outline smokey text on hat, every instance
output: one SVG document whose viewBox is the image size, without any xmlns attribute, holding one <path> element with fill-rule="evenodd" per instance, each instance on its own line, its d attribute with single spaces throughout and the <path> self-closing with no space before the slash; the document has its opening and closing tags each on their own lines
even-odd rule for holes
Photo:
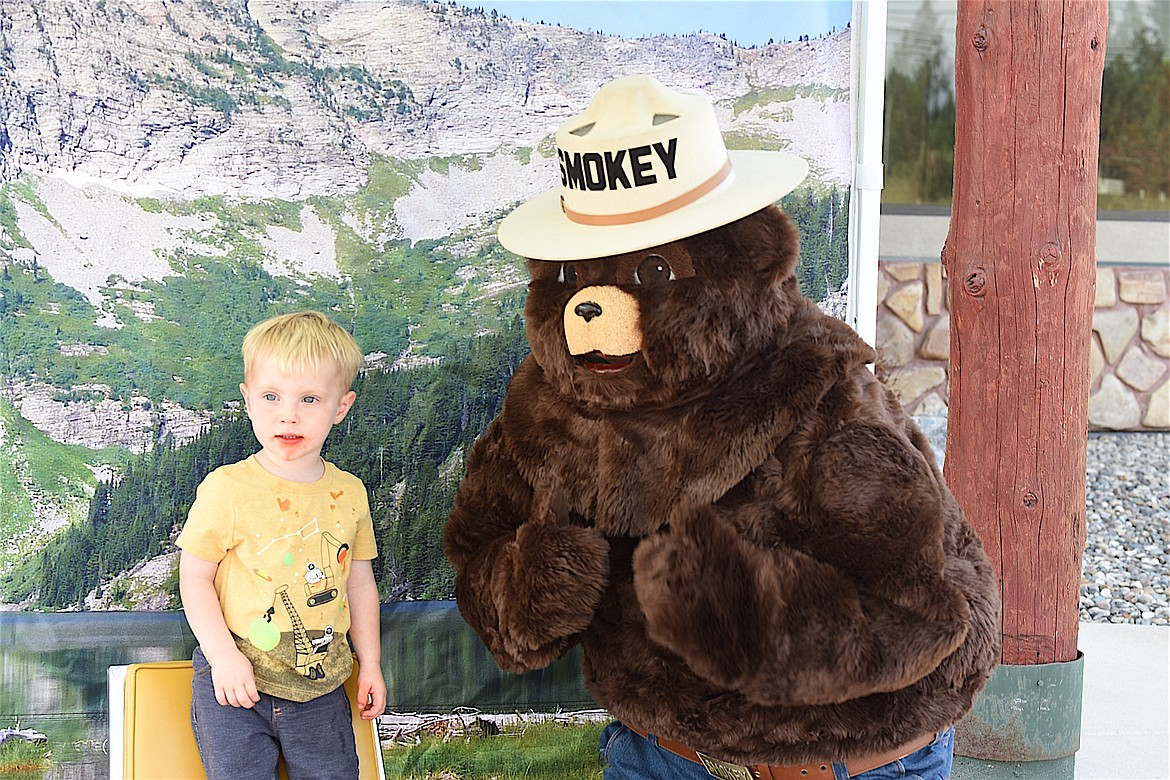
<svg viewBox="0 0 1170 780">
<path fill-rule="evenodd" d="M 661 142 L 612 151 L 598 152 L 569 152 L 558 148 L 562 186 L 569 189 L 594 191 L 627 189 L 655 184 L 659 181 L 659 175 L 665 175 L 668 180 L 676 179 L 677 138 L 670 138 L 665 143 Z"/>
</svg>

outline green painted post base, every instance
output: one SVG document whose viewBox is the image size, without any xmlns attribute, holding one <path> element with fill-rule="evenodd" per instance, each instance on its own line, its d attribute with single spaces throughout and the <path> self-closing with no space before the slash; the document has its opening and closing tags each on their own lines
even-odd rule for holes
<svg viewBox="0 0 1170 780">
<path fill-rule="evenodd" d="M 1075 756 L 1043 761 L 1011 762 L 971 758 L 955 755 L 951 780 L 1072 780 L 1074 776 L 1074 766 Z"/>
<path fill-rule="evenodd" d="M 952 777 L 961 780 L 997 780 L 1009 778 L 1027 778 L 1031 780 L 1073 780 L 1074 755 L 1080 744 L 1083 683 L 1083 654 L 1079 652 L 1075 660 L 1065 663 L 1033 665 L 999 665 L 971 711 L 956 727 L 955 762 Z"/>
</svg>

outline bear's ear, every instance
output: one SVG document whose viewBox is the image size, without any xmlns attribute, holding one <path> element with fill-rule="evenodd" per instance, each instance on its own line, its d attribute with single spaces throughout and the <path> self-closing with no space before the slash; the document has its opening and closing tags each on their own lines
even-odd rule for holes
<svg viewBox="0 0 1170 780">
<path fill-rule="evenodd" d="M 689 251 L 696 259 L 696 269 L 700 275 L 723 274 L 732 273 L 753 278 L 762 287 L 774 287 L 787 277 L 793 277 L 799 254 L 799 233 L 789 216 L 775 206 L 769 206 L 737 221 L 687 240 L 699 244 Z"/>
<path fill-rule="evenodd" d="M 744 233 L 744 254 L 753 260 L 759 273 L 765 275 L 772 283 L 776 283 L 794 274 L 799 257 L 800 234 L 796 226 L 790 217 L 776 206 L 769 206 L 744 219 L 752 226 Z"/>
</svg>

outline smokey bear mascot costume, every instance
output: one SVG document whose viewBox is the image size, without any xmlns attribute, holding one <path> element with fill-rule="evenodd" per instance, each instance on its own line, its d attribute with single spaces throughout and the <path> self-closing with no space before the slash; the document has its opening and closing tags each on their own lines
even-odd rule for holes
<svg viewBox="0 0 1170 780">
<path fill-rule="evenodd" d="M 745 780 L 915 776 L 941 779 L 950 773 L 954 725 L 969 709 L 999 657 L 998 586 L 981 544 L 945 484 L 927 441 L 870 369 L 876 354 L 847 327 L 801 296 L 794 273 L 799 233 L 774 202 L 805 179 L 807 164 L 781 152 L 727 152 L 709 99 L 631 76 L 602 87 L 586 110 L 556 132 L 562 186 L 520 205 L 498 228 L 502 245 L 527 259 L 532 278 L 524 310 L 531 351 L 511 380 L 501 413 L 472 449 L 445 535 L 445 552 L 455 568 L 457 606 L 504 669 L 519 673 L 543 667 L 580 642 L 587 689 L 616 720 L 601 736 L 607 778 L 671 780 L 712 777 Z"/>
</svg>

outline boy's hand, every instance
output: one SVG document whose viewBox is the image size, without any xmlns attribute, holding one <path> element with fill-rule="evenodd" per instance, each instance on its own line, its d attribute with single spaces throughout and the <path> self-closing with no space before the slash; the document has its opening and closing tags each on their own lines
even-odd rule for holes
<svg viewBox="0 0 1170 780">
<path fill-rule="evenodd" d="M 361 719 L 372 720 L 384 712 L 386 699 L 386 687 L 380 666 L 381 655 L 380 640 L 380 610 L 379 595 L 370 560 L 354 560 L 347 584 L 351 619 L 349 637 L 358 665 L 356 701 Z"/>
<path fill-rule="evenodd" d="M 236 646 L 225 622 L 213 581 L 220 565 L 184 551 L 180 559 L 180 591 L 187 620 L 211 669 L 216 698 L 220 705 L 250 708 L 260 700 L 251 664 Z"/>
<path fill-rule="evenodd" d="M 237 707 L 252 708 L 259 700 L 259 694 L 256 685 L 252 665 L 244 655 L 237 650 L 233 653 L 229 652 L 212 665 L 211 671 L 216 698 L 220 705 Z"/>
<path fill-rule="evenodd" d="M 373 720 L 385 712 L 386 696 L 386 686 L 380 669 L 375 668 L 368 671 L 364 668 L 359 668 L 357 683 L 357 701 L 360 715 L 363 720 Z"/>
</svg>

